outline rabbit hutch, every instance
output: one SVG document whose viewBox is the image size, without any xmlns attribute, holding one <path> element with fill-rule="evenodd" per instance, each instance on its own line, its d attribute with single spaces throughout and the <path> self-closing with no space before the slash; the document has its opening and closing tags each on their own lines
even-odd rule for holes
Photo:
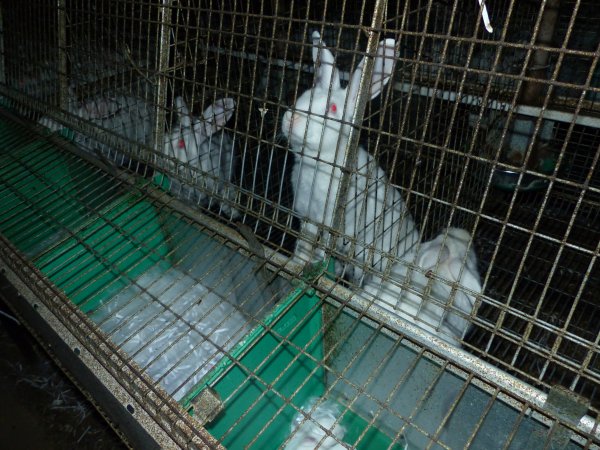
<svg viewBox="0 0 600 450">
<path fill-rule="evenodd" d="M 17 293 L 8 306 L 126 442 L 133 448 L 328 449 L 597 449 L 600 438 L 600 12 L 595 0 L 310 0 L 305 2 L 206 0 L 4 0 L 0 7 L 0 277 Z"/>
</svg>

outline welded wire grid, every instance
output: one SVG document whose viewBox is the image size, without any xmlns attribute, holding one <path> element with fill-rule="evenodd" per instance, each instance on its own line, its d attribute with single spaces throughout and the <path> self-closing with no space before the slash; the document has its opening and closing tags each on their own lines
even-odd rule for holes
<svg viewBox="0 0 600 450">
<path fill-rule="evenodd" d="M 569 69 L 579 71 L 593 87 L 599 39 L 578 24 L 598 19 L 589 2 L 560 3 L 553 34 L 547 21 L 555 4 L 499 2 L 489 5 L 495 30 L 493 36 L 485 32 L 476 8 L 467 13 L 462 3 L 405 2 L 388 22 L 391 29 L 401 28 L 399 41 L 411 50 L 400 67 L 401 79 L 393 101 L 403 108 L 392 130 L 393 137 L 399 136 L 398 148 L 415 157 L 417 169 L 409 196 L 422 197 L 430 209 L 424 216 L 417 210 L 414 215 L 434 233 L 445 223 L 476 225 L 475 240 L 486 297 L 479 306 L 474 328 L 466 340 L 466 348 L 541 387 L 561 384 L 596 401 L 597 373 L 593 367 L 596 359 L 598 329 L 593 318 L 598 311 L 593 300 L 598 282 L 598 178 L 596 165 L 598 157 L 597 122 L 594 118 L 581 125 L 594 108 L 582 84 L 569 90 L 560 85 Z M 555 121 L 540 120 L 540 108 L 559 111 L 568 103 L 573 109 Z M 549 47 L 546 66 L 533 68 L 539 46 Z M 445 57 L 430 58 L 425 51 L 437 47 L 447 45 Z M 456 48 L 466 50 L 457 62 Z M 527 116 L 514 114 L 533 107 Z M 570 52 L 576 45 L 589 51 Z M 430 222 L 440 212 L 442 221 Z M 534 127 L 537 142 L 531 143 Z M 537 98 L 529 98 L 537 89 Z"/>
<path fill-rule="evenodd" d="M 283 443 L 299 449 L 296 438 L 311 437 L 303 441 L 305 447 L 348 448 L 549 448 L 566 445 L 570 448 L 586 447 L 594 442 L 594 438 L 569 443 L 562 425 L 539 415 L 527 404 L 522 404 L 512 398 L 511 391 L 487 383 L 476 374 L 465 371 L 421 346 L 350 309 L 345 305 L 332 299 L 306 310 L 306 316 L 323 307 L 326 314 L 321 326 L 329 350 L 324 354 L 326 387 L 322 395 L 298 404 L 313 380 L 307 376 L 300 385 L 287 386 L 301 360 L 303 365 L 315 364 L 314 372 L 320 374 L 320 360 L 311 352 L 316 336 L 301 345 L 294 342 L 295 330 L 283 336 L 282 346 L 290 346 L 295 356 L 288 364 L 273 373 L 263 369 L 278 355 L 275 347 L 259 364 L 259 371 L 240 364 L 247 376 L 244 383 L 232 389 L 230 396 L 222 398 L 226 409 L 236 408 L 238 399 L 251 387 L 263 387 L 252 403 L 245 403 L 243 413 L 230 420 L 219 441 L 230 447 L 264 448 L 275 443 L 264 439 L 280 438 L 281 433 L 274 433 L 273 428 L 281 425 L 282 416 L 287 421 L 294 415 L 290 432 Z M 261 428 L 250 435 L 243 435 L 262 414 Z M 343 430 L 335 429 L 333 420 L 323 421 L 323 410 L 331 412 L 335 421 Z M 388 440 L 378 442 L 374 432 L 386 432 Z M 358 422 L 351 415 L 361 413 L 364 422 Z"/>
<path fill-rule="evenodd" d="M 279 280 L 261 275 L 260 262 L 249 262 L 216 239 L 214 233 L 199 233 L 193 224 L 164 205 L 158 208 L 158 217 L 153 213 L 157 205 L 143 195 L 124 195 L 122 182 L 91 166 L 87 167 L 74 155 L 58 155 L 47 146 L 38 145 L 35 156 L 23 156 L 27 142 L 13 140 L 3 143 L 15 153 L 3 152 L 3 191 L 13 201 L 3 214 L 2 235 L 21 245 L 21 249 L 35 266 L 52 280 L 121 348 L 172 395 L 179 400 L 236 343 L 288 288 Z M 27 196 L 30 188 L 39 189 L 35 195 Z"/>
<path fill-rule="evenodd" d="M 600 189 L 597 165 L 600 139 L 597 120 L 598 72 L 598 13 L 593 2 L 487 2 L 494 33 L 485 32 L 477 3 L 417 1 L 388 2 L 381 36 L 395 37 L 399 53 L 391 89 L 367 104 L 360 142 L 376 158 L 400 192 L 426 241 L 448 225 L 461 226 L 473 233 L 484 291 L 472 315 L 474 326 L 463 342 L 465 349 L 545 390 L 558 383 L 592 400 L 591 411 L 597 413 L 597 307 L 593 299 L 600 277 L 597 267 Z M 281 2 L 237 4 L 231 3 L 180 2 L 166 13 L 161 4 L 114 1 L 95 5 L 66 2 L 68 85 L 75 84 L 76 105 L 95 104 L 123 95 L 136 99 L 127 110 L 148 111 L 155 126 L 164 113 L 166 125 L 154 138 L 178 128 L 174 97 L 183 96 L 196 118 L 215 100 L 231 96 L 236 102 L 235 114 L 225 129 L 233 138 L 235 171 L 231 181 L 242 222 L 248 224 L 261 242 L 288 253 L 292 252 L 299 222 L 294 215 L 290 175 L 294 157 L 279 134 L 281 117 L 293 100 L 312 84 L 311 31 L 318 30 L 337 56 L 336 63 L 344 73 L 353 70 L 364 51 L 375 5 L 364 2 L 359 10 L 339 2 L 288 5 Z M 7 85 L 47 104 L 58 104 L 60 85 L 55 8 L 37 9 L 17 2 L 3 5 L 3 38 Z M 151 164 L 172 181 L 193 185 L 189 170 L 173 168 L 159 151 L 159 159 L 139 156 L 144 166 Z M 152 140 L 143 141 L 118 129 L 116 133 L 151 148 Z M 220 210 L 203 205 L 203 211 L 219 214 Z M 130 157 L 124 165 L 138 167 L 136 159 Z M 32 29 L 42 30 L 39 40 L 33 39 Z M 119 162 L 115 152 L 103 156 Z M 128 150 L 119 147 L 121 162 Z M 107 122 L 90 120 L 96 128 Z M 18 28 L 26 14 L 27 26 Z"/>
</svg>

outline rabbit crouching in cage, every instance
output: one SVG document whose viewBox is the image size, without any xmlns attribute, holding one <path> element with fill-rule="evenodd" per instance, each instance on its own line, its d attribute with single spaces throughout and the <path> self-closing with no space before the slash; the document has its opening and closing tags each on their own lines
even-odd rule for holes
<svg viewBox="0 0 600 450">
<path fill-rule="evenodd" d="M 69 87 L 68 112 L 84 120 L 92 122 L 96 126 L 114 133 L 131 141 L 147 145 L 151 145 L 154 115 L 152 109 L 145 100 L 125 95 L 118 95 L 113 97 L 103 96 L 97 96 L 82 102 L 78 101 L 74 88 Z M 109 146 L 91 138 L 86 137 L 81 133 L 77 133 L 74 141 L 86 149 L 101 153 L 104 157 L 123 165 L 129 160 L 124 154 L 115 152 Z M 38 122 L 52 131 L 57 131 L 63 129 L 63 125 L 44 115 Z"/>
<path fill-rule="evenodd" d="M 232 116 L 235 109 L 235 101 L 230 98 L 219 99 L 205 109 L 201 118 L 195 118 L 191 116 L 183 98 L 177 96 L 176 104 L 179 121 L 179 128 L 165 137 L 163 149 L 164 154 L 172 157 L 194 169 L 199 169 L 201 173 L 201 179 L 197 180 L 203 184 L 209 192 L 214 193 L 232 202 L 235 202 L 235 193 L 228 185 L 231 181 L 234 169 L 234 152 L 233 141 L 229 134 L 223 131 L 224 126 Z M 220 202 L 223 214 L 232 219 L 240 216 L 238 211 L 225 202 Z M 199 189 L 192 189 L 199 203 L 209 198 L 207 194 Z M 172 189 L 178 182 L 172 180 Z M 193 170 L 191 177 L 195 178 L 196 174 Z"/>
<path fill-rule="evenodd" d="M 295 160 L 292 172 L 292 184 L 294 192 L 294 209 L 302 218 L 302 233 L 296 244 L 295 257 L 304 263 L 322 259 L 325 255 L 323 249 L 316 249 L 314 244 L 319 236 L 319 224 L 330 228 L 333 224 L 335 201 L 342 174 L 341 170 L 359 90 L 359 86 L 365 60 L 361 61 L 351 77 L 348 86 L 343 90 L 333 55 L 321 41 L 319 33 L 314 31 L 312 55 L 315 66 L 314 86 L 299 97 L 294 106 L 284 114 L 281 129 L 295 155 Z M 419 240 L 418 232 L 400 194 L 389 182 L 384 172 L 370 154 L 363 148 L 359 146 L 355 165 L 351 169 L 351 178 L 347 196 L 344 200 L 345 214 L 343 218 L 345 239 L 339 239 L 337 251 L 355 260 L 355 267 L 346 266 L 346 275 L 355 282 L 362 283 L 363 266 L 369 265 L 380 271 L 385 268 L 390 258 L 382 254 L 403 255 Z M 391 77 L 396 53 L 394 40 L 388 39 L 380 42 L 375 59 L 372 77 L 370 81 L 370 99 L 377 97 Z"/>
<path fill-rule="evenodd" d="M 405 260 L 418 266 L 421 270 L 412 270 L 400 262 L 393 265 L 388 276 L 383 278 L 378 275 L 372 277 L 364 284 L 364 290 L 373 296 L 376 303 L 459 348 L 461 340 L 465 335 L 470 325 L 468 318 L 472 314 L 475 302 L 473 295 L 437 279 L 438 276 L 450 283 L 456 283 L 477 294 L 482 292 L 480 277 L 477 267 L 477 258 L 472 245 L 469 247 L 471 236 L 466 230 L 458 228 L 447 228 L 432 240 L 422 243 L 418 249 L 404 256 Z M 405 280 L 409 288 L 404 288 L 399 285 Z M 424 293 L 429 284 L 429 293 Z"/>
</svg>

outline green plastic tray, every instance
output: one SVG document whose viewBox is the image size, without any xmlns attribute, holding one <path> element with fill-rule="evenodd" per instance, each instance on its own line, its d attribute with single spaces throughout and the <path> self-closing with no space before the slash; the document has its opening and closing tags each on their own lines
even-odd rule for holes
<svg viewBox="0 0 600 450">
<path fill-rule="evenodd" d="M 102 301 L 111 297 L 135 278 L 155 264 L 168 264 L 164 261 L 168 251 L 155 208 L 139 194 L 119 192 L 115 181 L 99 172 L 99 170 L 74 155 L 59 149 L 42 137 L 38 137 L 23 127 L 7 121 L 0 121 L 0 232 L 33 261 L 37 267 L 75 303 L 85 312 L 92 310 Z"/>
<path fill-rule="evenodd" d="M 269 317 L 232 351 L 231 357 L 225 357 L 194 391 L 182 400 L 182 404 L 193 414 L 193 400 L 203 389 L 210 387 L 219 395 L 224 405 L 224 411 L 214 420 L 205 428 L 228 449 L 275 449 L 280 447 L 289 436 L 291 423 L 297 413 L 295 408 L 286 403 L 287 398 L 298 408 L 303 407 L 313 397 L 321 397 L 326 391 L 323 343 L 323 302 L 315 293 L 298 288 L 273 310 Z M 403 449 L 400 444 L 390 446 L 391 439 L 358 415 L 349 410 L 341 417 L 341 424 L 347 429 L 343 440 L 348 443 L 359 441 L 356 449 Z"/>
</svg>

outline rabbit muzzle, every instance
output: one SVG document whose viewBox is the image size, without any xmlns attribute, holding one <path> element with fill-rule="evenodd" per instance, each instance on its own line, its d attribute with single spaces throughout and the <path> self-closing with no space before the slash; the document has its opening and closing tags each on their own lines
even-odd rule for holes
<svg viewBox="0 0 600 450">
<path fill-rule="evenodd" d="M 282 121 L 282 132 L 292 147 L 302 146 L 303 144 L 304 131 L 306 120 L 306 114 L 295 111 L 288 110 L 284 115 Z"/>
<path fill-rule="evenodd" d="M 303 147 L 307 145 L 305 139 L 310 140 L 310 136 L 314 133 L 314 128 L 322 129 L 324 121 L 323 118 L 305 111 L 295 110 L 297 111 L 287 110 L 283 117 L 282 124 L 282 130 L 283 134 L 290 143 L 292 147 Z M 310 125 L 311 130 L 306 128 Z"/>
</svg>

